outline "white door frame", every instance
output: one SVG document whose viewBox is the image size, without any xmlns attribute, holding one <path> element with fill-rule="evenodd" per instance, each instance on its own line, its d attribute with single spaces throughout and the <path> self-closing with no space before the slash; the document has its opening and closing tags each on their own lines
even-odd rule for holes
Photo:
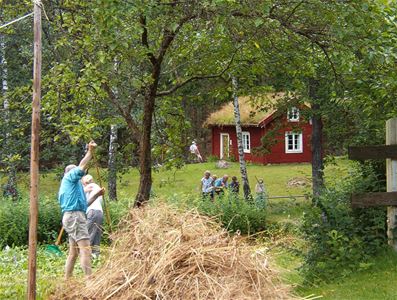
<svg viewBox="0 0 397 300">
<path fill-rule="evenodd" d="M 227 149 L 226 158 L 229 158 L 229 154 L 230 148 L 229 150 L 230 144 L 230 137 L 228 133 L 220 133 L 220 159 L 224 159 L 225 157 L 224 153 L 223 152 L 224 147 L 223 142 L 223 137 L 227 136 Z"/>
</svg>

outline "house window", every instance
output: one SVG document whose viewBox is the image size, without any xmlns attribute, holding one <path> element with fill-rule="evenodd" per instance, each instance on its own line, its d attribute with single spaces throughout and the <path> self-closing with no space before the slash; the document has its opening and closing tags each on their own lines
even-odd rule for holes
<svg viewBox="0 0 397 300">
<path fill-rule="evenodd" d="M 248 132 L 242 132 L 242 137 L 243 149 L 244 153 L 250 153 L 250 133 Z"/>
<path fill-rule="evenodd" d="M 286 153 L 302 153 L 303 151 L 303 140 L 302 133 L 290 132 L 286 132 L 285 137 L 285 149 Z"/>
<path fill-rule="evenodd" d="M 293 122 L 298 122 L 299 120 L 299 109 L 295 107 L 293 107 L 288 110 L 288 121 Z"/>
</svg>

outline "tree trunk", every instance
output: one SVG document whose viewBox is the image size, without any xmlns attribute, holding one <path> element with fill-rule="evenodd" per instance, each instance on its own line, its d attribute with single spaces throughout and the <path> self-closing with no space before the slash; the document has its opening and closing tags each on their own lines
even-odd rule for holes
<svg viewBox="0 0 397 300">
<path fill-rule="evenodd" d="M 9 101 L 7 97 L 8 85 L 8 74 L 7 61 L 5 56 L 6 52 L 6 47 L 3 35 L 0 35 L 0 55 L 1 61 L 0 61 L 2 72 L 1 76 L 2 80 L 2 88 L 1 90 L 3 98 L 4 119 L 5 129 L 5 137 L 4 150 L 8 152 L 6 155 L 7 157 L 7 168 L 8 178 L 3 195 L 10 196 L 15 200 L 18 198 L 16 171 L 15 165 L 12 161 L 12 157 L 13 155 L 12 151 L 11 138 L 10 108 Z"/>
<path fill-rule="evenodd" d="M 110 132 L 109 150 L 108 171 L 108 191 L 109 199 L 112 200 L 117 200 L 117 171 L 116 162 L 117 140 L 117 125 L 111 125 Z"/>
<path fill-rule="evenodd" d="M 318 87 L 319 81 L 312 79 L 309 82 L 309 95 L 312 101 L 312 137 L 311 141 L 312 147 L 312 178 L 313 186 L 312 188 L 314 197 L 317 197 L 321 195 L 321 192 L 324 186 L 324 180 L 323 175 L 324 165 L 322 153 L 323 153 L 322 137 L 323 135 L 323 126 L 321 114 L 321 108 L 317 94 Z"/>
<path fill-rule="evenodd" d="M 145 96 L 144 112 L 142 128 L 142 133 L 140 143 L 140 152 L 139 156 L 140 168 L 140 182 L 134 205 L 135 207 L 139 207 L 149 200 L 151 189 L 152 183 L 151 168 L 152 170 L 151 149 L 151 132 L 156 93 L 157 85 L 155 90 L 152 85 L 149 92 Z"/>
<path fill-rule="evenodd" d="M 237 93 L 238 91 L 238 84 L 237 79 L 234 77 L 232 78 L 233 94 L 234 114 L 236 129 L 238 149 L 239 158 L 240 166 L 240 171 L 242 178 L 244 197 L 247 201 L 252 198 L 248 178 L 246 164 L 244 157 L 244 154 L 242 138 L 242 133 L 240 113 Z"/>
</svg>

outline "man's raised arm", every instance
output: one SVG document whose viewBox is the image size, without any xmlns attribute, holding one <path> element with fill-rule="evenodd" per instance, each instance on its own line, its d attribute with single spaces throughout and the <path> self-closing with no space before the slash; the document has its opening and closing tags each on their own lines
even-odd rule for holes
<svg viewBox="0 0 397 300">
<path fill-rule="evenodd" d="M 92 158 L 94 149 L 98 146 L 97 145 L 94 141 L 90 141 L 90 142 L 88 145 L 88 150 L 87 152 L 81 161 L 80 160 L 79 166 L 83 171 L 87 170 L 88 163 L 91 159 Z"/>
</svg>

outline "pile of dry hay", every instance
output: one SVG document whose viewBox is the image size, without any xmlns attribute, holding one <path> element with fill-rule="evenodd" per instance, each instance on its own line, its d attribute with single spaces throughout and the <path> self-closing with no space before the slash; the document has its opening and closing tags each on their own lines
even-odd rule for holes
<svg viewBox="0 0 397 300">
<path fill-rule="evenodd" d="M 278 281 L 275 272 L 267 267 L 267 257 L 259 251 L 256 252 L 239 237 L 231 237 L 216 222 L 193 211 L 183 213 L 164 204 L 155 205 L 157 206 L 131 210 L 128 220 L 124 221 L 117 233 L 113 237 L 113 246 L 103 266 L 94 273 L 87 283 L 71 284 L 70 282 L 58 288 L 54 298 L 59 299 L 289 299 L 293 298 L 286 287 Z"/>
</svg>

